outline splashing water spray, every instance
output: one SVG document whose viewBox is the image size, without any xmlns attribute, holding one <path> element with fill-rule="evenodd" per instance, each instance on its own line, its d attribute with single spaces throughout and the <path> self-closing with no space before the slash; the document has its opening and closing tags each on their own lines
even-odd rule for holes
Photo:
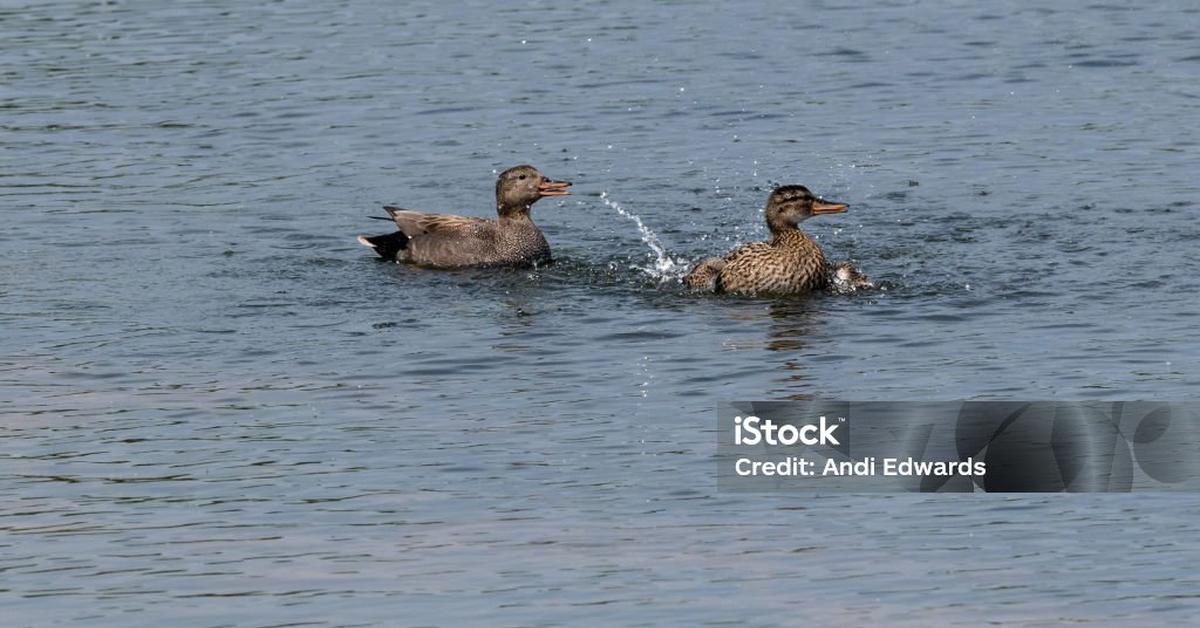
<svg viewBox="0 0 1200 628">
<path fill-rule="evenodd" d="M 649 267 L 633 266 L 657 280 L 664 281 L 680 278 L 688 270 L 688 261 L 669 256 L 656 235 L 650 228 L 646 226 L 639 216 L 628 211 L 617 203 L 608 198 L 608 192 L 602 192 L 600 199 L 605 205 L 614 210 L 620 215 L 633 221 L 639 230 L 641 239 L 650 249 L 655 257 L 653 266 Z"/>
</svg>

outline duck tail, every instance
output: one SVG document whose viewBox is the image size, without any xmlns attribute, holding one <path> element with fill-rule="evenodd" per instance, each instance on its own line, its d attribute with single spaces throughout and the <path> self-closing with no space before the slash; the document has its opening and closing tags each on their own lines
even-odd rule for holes
<svg viewBox="0 0 1200 628">
<path fill-rule="evenodd" d="M 397 231 L 389 234 L 374 236 L 367 236 L 361 235 L 357 236 L 357 241 L 363 245 L 372 248 L 382 258 L 389 260 L 398 261 L 400 252 L 406 250 L 409 240 L 408 236 L 401 231 Z"/>
<path fill-rule="evenodd" d="M 720 279 L 720 274 L 726 263 L 724 259 L 716 257 L 709 257 L 697 262 L 683 279 L 683 283 L 691 289 L 718 293 L 722 291 Z"/>
</svg>

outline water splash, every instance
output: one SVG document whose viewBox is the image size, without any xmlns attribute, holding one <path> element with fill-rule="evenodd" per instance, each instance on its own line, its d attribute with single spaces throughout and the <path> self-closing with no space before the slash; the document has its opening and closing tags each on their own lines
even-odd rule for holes
<svg viewBox="0 0 1200 628">
<path fill-rule="evenodd" d="M 688 261 L 678 258 L 673 258 L 667 254 L 656 234 L 648 227 L 644 223 L 639 216 L 628 211 L 616 202 L 609 199 L 607 192 L 602 192 L 600 199 L 605 205 L 614 210 L 620 215 L 633 221 L 636 225 L 640 233 L 641 240 L 648 246 L 655 257 L 653 265 L 647 267 L 633 266 L 661 282 L 681 278 L 689 267 Z"/>
</svg>

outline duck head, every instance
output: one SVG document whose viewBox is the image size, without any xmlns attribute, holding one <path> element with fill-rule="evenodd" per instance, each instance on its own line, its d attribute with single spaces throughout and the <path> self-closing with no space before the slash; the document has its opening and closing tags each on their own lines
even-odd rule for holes
<svg viewBox="0 0 1200 628">
<path fill-rule="evenodd" d="M 501 216 L 528 211 L 531 205 L 541 198 L 549 196 L 563 196 L 571 194 L 567 189 L 571 184 L 568 182 L 551 180 L 531 165 L 521 165 L 506 170 L 499 175 L 496 186 L 497 209 Z"/>
<path fill-rule="evenodd" d="M 765 214 L 768 226 L 772 232 L 796 227 L 799 223 L 815 215 L 838 213 L 846 211 L 848 205 L 826 200 L 811 193 L 806 187 L 799 185 L 789 185 L 776 188 L 769 197 L 765 209 Z"/>
</svg>

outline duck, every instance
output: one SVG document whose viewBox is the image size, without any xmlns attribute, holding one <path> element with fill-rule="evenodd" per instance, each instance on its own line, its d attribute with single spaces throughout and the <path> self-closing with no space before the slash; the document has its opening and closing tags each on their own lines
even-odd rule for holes
<svg viewBox="0 0 1200 628">
<path fill-rule="evenodd" d="M 799 228 L 799 223 L 813 216 L 846 212 L 848 204 L 824 200 L 802 185 L 786 185 L 774 189 L 768 197 L 765 209 L 766 222 L 771 234 L 770 241 L 750 243 L 737 248 L 722 257 L 707 257 L 697 262 L 683 279 L 683 283 L 693 289 L 719 293 L 729 293 L 749 296 L 770 295 L 797 295 L 832 287 L 840 290 L 842 286 L 865 287 L 871 280 L 848 263 L 832 265 L 827 262 L 819 245 Z"/>
<path fill-rule="evenodd" d="M 860 271 L 850 261 L 844 261 L 830 265 L 828 284 L 831 291 L 838 294 L 852 294 L 861 290 L 868 290 L 876 288 L 875 283 L 866 275 Z"/>
<path fill-rule="evenodd" d="M 534 266 L 549 263 L 552 259 L 548 242 L 530 216 L 531 206 L 542 198 L 569 195 L 570 182 L 550 179 L 532 165 L 517 165 L 499 174 L 496 183 L 496 219 L 422 212 L 393 206 L 383 206 L 388 217 L 371 217 L 394 222 L 398 230 L 393 233 L 375 236 L 357 235 L 358 242 L 372 249 L 383 259 L 433 268 L 457 268 L 487 266 Z"/>
</svg>

